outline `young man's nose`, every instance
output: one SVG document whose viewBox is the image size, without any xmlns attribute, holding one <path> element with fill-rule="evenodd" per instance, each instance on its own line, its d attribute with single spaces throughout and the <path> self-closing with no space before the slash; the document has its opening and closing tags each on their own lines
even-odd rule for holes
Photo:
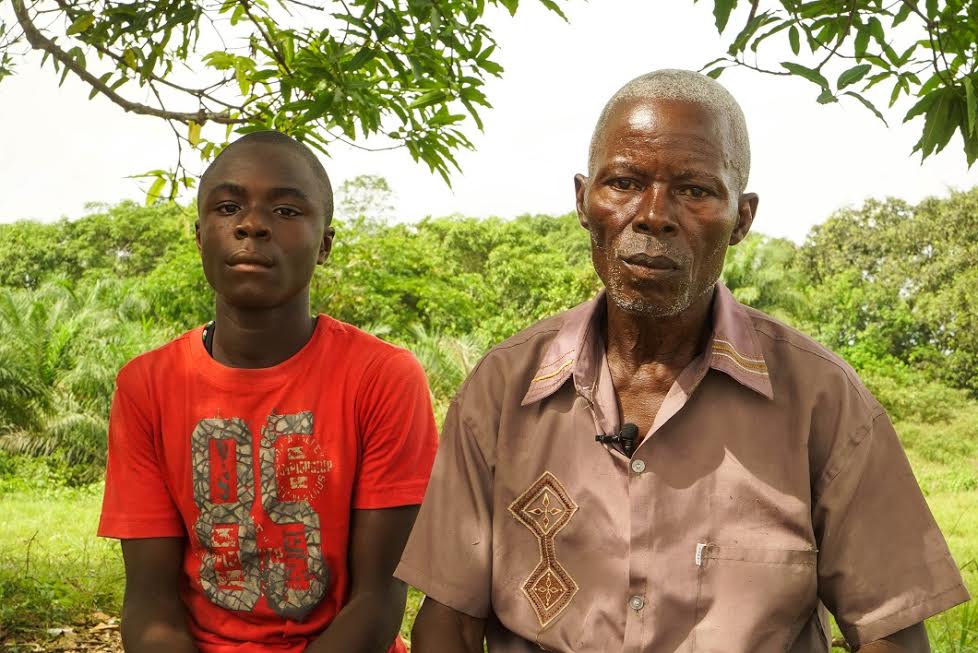
<svg viewBox="0 0 978 653">
<path fill-rule="evenodd" d="M 261 210 L 257 208 L 252 208 L 242 213 L 241 219 L 235 227 L 235 235 L 237 239 L 256 238 L 269 238 L 271 231 L 268 218 L 263 215 Z"/>
</svg>

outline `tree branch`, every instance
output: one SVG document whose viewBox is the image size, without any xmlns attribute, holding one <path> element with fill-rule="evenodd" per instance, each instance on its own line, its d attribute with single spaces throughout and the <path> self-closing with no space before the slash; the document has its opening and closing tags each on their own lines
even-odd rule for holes
<svg viewBox="0 0 978 653">
<path fill-rule="evenodd" d="M 34 48 L 48 53 L 57 61 L 94 89 L 104 95 L 127 112 L 151 116 L 188 123 L 192 121 L 201 124 L 209 121 L 221 124 L 242 124 L 247 122 L 247 118 L 234 118 L 227 112 L 212 112 L 201 109 L 196 112 L 176 112 L 150 106 L 128 100 L 120 95 L 80 65 L 68 54 L 40 32 L 32 22 L 23 0 L 11 0 L 15 16 L 29 44 Z"/>
<path fill-rule="evenodd" d="M 820 70 L 831 58 L 835 56 L 845 39 L 848 35 L 852 27 L 857 10 L 856 1 L 852 0 L 846 28 L 844 32 L 839 35 L 835 45 L 816 68 L 816 70 Z"/>
</svg>

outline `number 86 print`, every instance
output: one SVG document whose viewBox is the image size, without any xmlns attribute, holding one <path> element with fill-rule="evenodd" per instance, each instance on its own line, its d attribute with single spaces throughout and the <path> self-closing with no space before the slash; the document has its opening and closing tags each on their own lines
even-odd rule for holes
<svg viewBox="0 0 978 653">
<path fill-rule="evenodd" d="M 200 580 L 204 593 L 214 603 L 230 610 L 251 611 L 263 593 L 273 612 L 290 619 L 302 619 L 324 596 L 331 578 L 322 551 L 319 514 L 305 500 L 281 501 L 276 470 L 276 441 L 281 438 L 313 438 L 313 414 L 308 411 L 286 415 L 269 415 L 261 430 L 260 455 L 261 508 L 271 521 L 282 528 L 284 539 L 283 556 L 259 556 L 256 524 L 251 514 L 255 498 L 252 445 L 253 436 L 242 418 L 210 418 L 199 421 L 192 434 L 194 500 L 200 512 L 193 529 L 205 551 L 201 562 Z"/>
</svg>

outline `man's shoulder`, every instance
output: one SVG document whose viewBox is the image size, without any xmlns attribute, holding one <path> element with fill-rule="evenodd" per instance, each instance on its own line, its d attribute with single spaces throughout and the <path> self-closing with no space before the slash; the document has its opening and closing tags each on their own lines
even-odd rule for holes
<svg viewBox="0 0 978 653">
<path fill-rule="evenodd" d="M 759 338 L 761 347 L 774 382 L 791 383 L 802 383 L 815 393 L 828 389 L 850 393 L 870 410 L 875 411 L 878 407 L 878 403 L 863 383 L 852 366 L 840 356 L 805 333 L 759 310 L 743 306 Z"/>
<path fill-rule="evenodd" d="M 543 319 L 518 332 L 491 348 L 474 368 L 460 391 L 464 392 L 470 386 L 478 386 L 480 392 L 488 387 L 497 388 L 504 386 L 514 387 L 518 392 L 525 392 L 531 379 L 538 368 L 549 347 L 566 323 L 579 317 L 581 313 L 591 310 L 593 299 L 565 311 Z"/>
<path fill-rule="evenodd" d="M 409 349 L 386 341 L 376 335 L 324 314 L 319 317 L 325 332 L 317 356 L 330 370 L 330 376 L 334 379 L 342 378 L 356 389 L 356 394 L 360 396 L 371 396 L 373 389 L 398 385 L 404 388 L 411 384 L 423 383 L 427 385 L 426 373 L 415 354 Z"/>
<path fill-rule="evenodd" d="M 321 314 L 319 318 L 323 323 L 326 336 L 323 340 L 322 354 L 338 349 L 342 351 L 350 363 L 366 369 L 376 366 L 386 361 L 402 359 L 414 359 L 412 352 L 405 348 L 386 341 L 374 334 L 325 314 Z"/>
<path fill-rule="evenodd" d="M 134 384 L 144 384 L 159 376 L 172 378 L 174 374 L 179 374 L 181 366 L 185 364 L 187 351 L 193 337 L 200 337 L 200 326 L 180 335 L 157 347 L 136 356 L 123 365 L 117 376 L 117 387 L 127 391 Z"/>
</svg>

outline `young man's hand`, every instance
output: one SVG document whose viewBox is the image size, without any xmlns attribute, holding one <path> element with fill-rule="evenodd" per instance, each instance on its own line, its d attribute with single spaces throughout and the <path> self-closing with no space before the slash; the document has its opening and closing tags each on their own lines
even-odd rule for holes
<svg viewBox="0 0 978 653">
<path fill-rule="evenodd" d="M 349 566 L 351 577 L 351 591 L 349 599 L 324 633 L 306 649 L 306 653 L 323 653 L 337 651 L 348 653 L 385 653 L 394 641 L 404 613 L 407 589 L 403 582 L 392 577 L 417 514 L 418 506 L 403 507 L 368 510 L 351 510 L 351 524 Z"/>
<path fill-rule="evenodd" d="M 196 653 L 196 647 L 187 629 L 185 610 L 178 591 L 184 556 L 184 538 L 162 538 L 130 539 L 121 542 L 126 574 L 126 586 L 123 603 L 121 627 L 124 648 L 129 653 Z"/>
<path fill-rule="evenodd" d="M 412 653 L 482 653 L 486 620 L 469 616 L 426 597 L 412 631 Z"/>
</svg>

